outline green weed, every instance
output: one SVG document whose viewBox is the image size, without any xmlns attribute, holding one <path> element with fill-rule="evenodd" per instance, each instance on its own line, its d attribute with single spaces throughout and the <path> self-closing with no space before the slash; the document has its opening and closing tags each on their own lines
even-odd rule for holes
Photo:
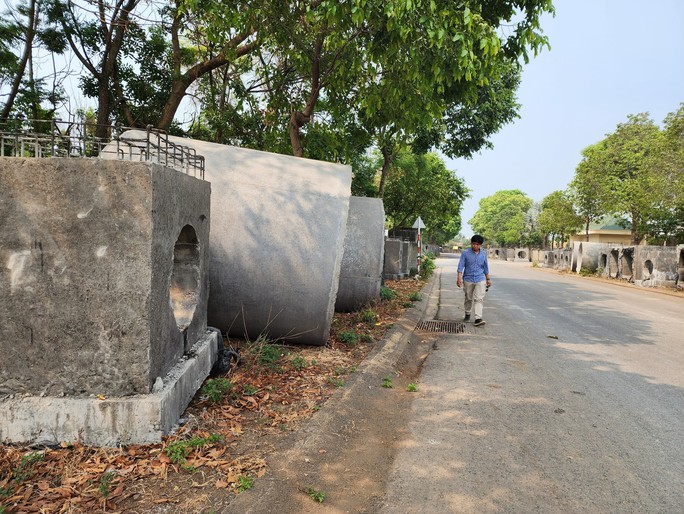
<svg viewBox="0 0 684 514">
<path fill-rule="evenodd" d="M 327 382 L 336 387 L 342 387 L 346 384 L 345 383 L 344 379 L 340 378 L 332 377 L 328 377 Z"/>
<path fill-rule="evenodd" d="M 109 495 L 111 485 L 117 473 L 113 470 L 109 470 L 102 474 L 100 478 L 100 483 L 98 489 L 102 497 L 106 499 Z"/>
<path fill-rule="evenodd" d="M 237 488 L 237 492 L 240 493 L 252 489 L 254 485 L 254 481 L 253 477 L 247 476 L 242 474 L 238 479 Z"/>
<path fill-rule="evenodd" d="M 255 386 L 248 384 L 244 384 L 243 387 L 243 395 L 247 396 L 251 396 L 255 394 L 258 390 Z"/>
<path fill-rule="evenodd" d="M 393 299 L 397 296 L 396 292 L 392 289 L 388 287 L 384 286 L 382 286 L 380 292 L 380 296 L 382 300 L 384 300 L 388 301 Z"/>
<path fill-rule="evenodd" d="M 392 379 L 391 375 L 389 374 L 388 374 L 383 378 L 382 383 L 382 387 L 387 388 L 393 388 Z"/>
<path fill-rule="evenodd" d="M 414 292 L 409 295 L 409 300 L 413 302 L 420 301 L 422 300 L 422 297 L 419 292 Z"/>
<path fill-rule="evenodd" d="M 355 346 L 359 343 L 360 337 L 356 332 L 352 330 L 347 331 L 339 332 L 338 336 L 341 342 L 348 346 Z"/>
<path fill-rule="evenodd" d="M 407 386 L 407 392 L 415 392 L 418 390 L 417 385 L 418 384 L 413 383 L 409 383 Z"/>
<path fill-rule="evenodd" d="M 364 309 L 361 313 L 361 318 L 363 322 L 371 324 L 376 322 L 378 318 L 378 315 L 371 309 Z"/>
<path fill-rule="evenodd" d="M 320 491 L 313 488 L 308 488 L 306 492 L 307 492 L 308 496 L 318 503 L 323 503 L 325 499 L 326 494 L 324 491 L 320 490 Z"/>
<path fill-rule="evenodd" d="M 306 359 L 302 357 L 296 356 L 298 357 L 294 357 L 291 361 L 291 364 L 294 369 L 298 371 L 300 371 L 308 367 L 308 363 Z"/>
<path fill-rule="evenodd" d="M 200 437 L 194 436 L 188 440 L 175 441 L 171 443 L 165 448 L 164 452 L 171 462 L 178 465 L 187 470 L 193 470 L 192 466 L 186 466 L 187 458 L 192 451 L 203 448 L 203 447 L 220 441 L 222 437 L 218 434 L 213 434 L 208 437 Z"/>
<path fill-rule="evenodd" d="M 213 403 L 220 403 L 228 392 L 232 389 L 233 385 L 228 379 L 221 377 L 207 380 L 203 387 L 200 389 L 201 394 L 208 397 Z"/>
</svg>

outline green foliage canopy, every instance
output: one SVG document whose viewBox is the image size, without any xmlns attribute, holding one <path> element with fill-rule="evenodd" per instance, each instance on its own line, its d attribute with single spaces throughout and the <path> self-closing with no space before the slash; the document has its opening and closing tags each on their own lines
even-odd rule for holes
<svg viewBox="0 0 684 514">
<path fill-rule="evenodd" d="M 524 237 L 526 227 L 525 218 L 526 213 L 533 205 L 533 200 L 517 188 L 513 190 L 502 190 L 480 200 L 478 209 L 469 222 L 474 231 L 480 234 L 487 240 L 501 246 L 513 246 L 521 243 Z"/>
</svg>

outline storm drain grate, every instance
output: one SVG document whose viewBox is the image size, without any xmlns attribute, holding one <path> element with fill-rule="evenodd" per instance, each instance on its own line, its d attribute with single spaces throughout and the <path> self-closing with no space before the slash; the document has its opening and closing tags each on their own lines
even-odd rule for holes
<svg viewBox="0 0 684 514">
<path fill-rule="evenodd" d="M 416 327 L 416 330 L 445 333 L 457 334 L 465 332 L 465 324 L 460 322 L 437 320 L 429 320 L 425 321 L 421 321 Z"/>
</svg>

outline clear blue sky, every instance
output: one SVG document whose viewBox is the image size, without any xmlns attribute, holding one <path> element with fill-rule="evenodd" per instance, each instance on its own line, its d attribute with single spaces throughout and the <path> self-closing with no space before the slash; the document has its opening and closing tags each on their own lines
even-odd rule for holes
<svg viewBox="0 0 684 514">
<path fill-rule="evenodd" d="M 473 235 L 468 222 L 477 211 L 479 200 L 500 190 L 519 189 L 538 202 L 550 193 L 567 187 L 581 158 L 582 149 L 602 139 L 630 115 L 647 111 L 659 126 L 667 114 L 677 110 L 684 99 L 684 0 L 555 0 L 556 16 L 543 19 L 542 28 L 550 40 L 551 50 L 545 50 L 524 67 L 518 97 L 521 118 L 507 126 L 492 138 L 494 149 L 484 150 L 470 159 L 447 160 L 447 166 L 464 179 L 473 197 L 466 201 L 462 214 L 464 235 Z"/>
</svg>

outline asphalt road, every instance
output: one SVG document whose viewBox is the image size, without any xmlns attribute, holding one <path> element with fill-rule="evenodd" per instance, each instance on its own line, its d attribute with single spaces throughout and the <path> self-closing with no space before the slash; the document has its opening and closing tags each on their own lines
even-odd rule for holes
<svg viewBox="0 0 684 514">
<path fill-rule="evenodd" d="M 491 261 L 492 286 L 485 300 L 485 328 L 466 327 L 466 334 L 424 334 L 435 341 L 420 377 L 409 428 L 392 467 L 382 513 L 684 513 L 684 298 L 532 268 L 529 264 Z M 438 287 L 434 288 L 426 319 L 462 320 L 462 292 L 456 288 L 456 259 L 438 258 Z"/>
</svg>

